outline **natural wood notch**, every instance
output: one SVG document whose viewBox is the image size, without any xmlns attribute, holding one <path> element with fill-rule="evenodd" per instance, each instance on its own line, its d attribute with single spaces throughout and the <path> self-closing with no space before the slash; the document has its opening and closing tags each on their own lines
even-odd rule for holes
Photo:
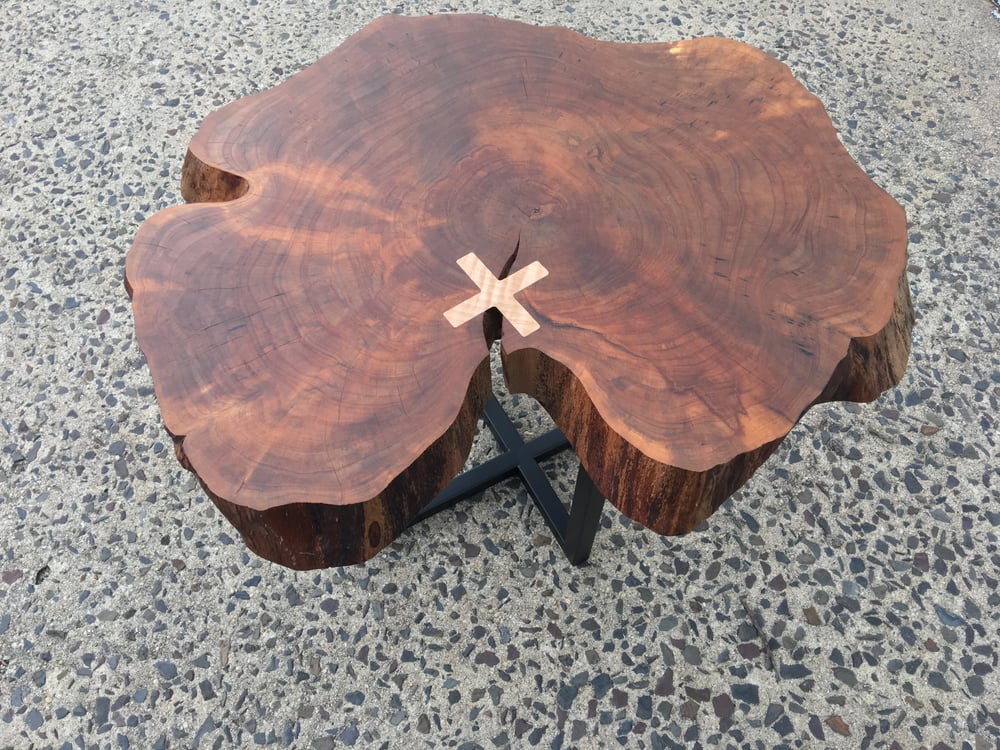
<svg viewBox="0 0 1000 750">
<path fill-rule="evenodd" d="M 501 331 L 504 368 L 511 389 L 537 397 L 564 431 L 599 489 L 623 512 L 663 535 L 690 531 L 748 478 L 812 404 L 831 399 L 871 400 L 898 381 L 906 367 L 913 316 L 905 272 L 907 226 L 903 211 L 849 157 L 822 105 L 782 64 L 748 45 L 720 38 L 636 45 L 595 41 L 561 28 L 539 28 L 482 15 L 380 18 L 313 65 L 272 89 L 233 103 L 208 116 L 189 146 L 181 190 L 189 204 L 162 211 L 144 223 L 126 260 L 126 283 L 133 300 L 137 338 L 147 358 L 164 419 L 181 459 L 258 554 L 294 568 L 312 568 L 363 561 L 388 544 L 461 468 L 490 389 L 488 346 Z"/>
</svg>

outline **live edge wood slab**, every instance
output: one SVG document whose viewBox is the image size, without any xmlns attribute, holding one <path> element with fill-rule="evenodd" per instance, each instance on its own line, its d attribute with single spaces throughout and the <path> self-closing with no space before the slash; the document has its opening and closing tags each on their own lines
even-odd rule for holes
<svg viewBox="0 0 1000 750">
<path fill-rule="evenodd" d="M 905 213 L 847 155 L 823 107 L 780 62 L 745 44 L 718 38 L 636 45 L 595 41 L 561 28 L 539 28 L 489 17 L 382 17 L 310 67 L 275 88 L 228 105 L 207 117 L 191 143 L 183 169 L 184 205 L 159 212 L 142 226 L 126 259 L 126 286 L 133 303 L 137 339 L 148 360 L 163 417 L 181 460 L 258 555 L 297 569 L 363 562 L 391 542 L 461 469 L 491 389 L 487 347 L 500 336 L 508 386 L 537 398 L 563 430 L 599 490 L 622 512 L 662 535 L 689 532 L 747 480 L 812 404 L 830 400 L 869 401 L 899 381 L 907 362 L 913 317 L 905 271 Z"/>
</svg>

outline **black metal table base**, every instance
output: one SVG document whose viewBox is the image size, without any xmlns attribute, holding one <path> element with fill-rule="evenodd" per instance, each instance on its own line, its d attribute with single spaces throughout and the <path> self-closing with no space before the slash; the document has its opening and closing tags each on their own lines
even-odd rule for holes
<svg viewBox="0 0 1000 750">
<path fill-rule="evenodd" d="M 486 422 L 504 453 L 459 475 L 446 487 L 444 491 L 419 513 L 414 523 L 419 522 L 512 476 L 518 475 L 571 563 L 575 566 L 586 561 L 590 554 L 599 523 L 604 500 L 585 470 L 580 466 L 571 507 L 567 512 L 538 463 L 571 447 L 565 437 L 557 428 L 525 443 L 513 423 L 495 398 L 491 398 L 483 413 Z"/>
</svg>

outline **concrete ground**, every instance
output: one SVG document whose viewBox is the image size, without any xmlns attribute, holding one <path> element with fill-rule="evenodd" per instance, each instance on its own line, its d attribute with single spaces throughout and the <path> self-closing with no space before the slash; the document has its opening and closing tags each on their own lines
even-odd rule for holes
<svg viewBox="0 0 1000 750">
<path fill-rule="evenodd" d="M 777 0 L 436 2 L 203 0 L 127 2 L 3 0 L 0 26 L 0 748 L 441 747 L 995 748 L 1000 737 L 1000 514 L 997 440 L 1000 207 L 1000 27 L 990 0 L 796 3 Z M 812 410 L 758 474 L 696 533 L 662 539 L 607 508 L 589 565 L 570 568 L 514 480 L 405 534 L 368 565 L 300 574 L 254 558 L 176 460 L 161 425 L 122 284 L 123 257 L 140 222 L 176 202 L 183 154 L 202 117 L 230 100 L 277 84 L 383 13 L 422 13 L 483 12 L 539 24 L 561 24 L 600 39 L 645 43 L 717 34 L 747 41 L 784 61 L 825 104 L 850 153 L 906 210 L 910 224 L 910 279 L 917 316 L 911 365 L 901 385 L 871 405 L 829 405 Z M 506 399 L 528 428 L 538 429 L 538 409 Z M 565 457 L 548 467 L 564 486 L 574 470 Z"/>
</svg>

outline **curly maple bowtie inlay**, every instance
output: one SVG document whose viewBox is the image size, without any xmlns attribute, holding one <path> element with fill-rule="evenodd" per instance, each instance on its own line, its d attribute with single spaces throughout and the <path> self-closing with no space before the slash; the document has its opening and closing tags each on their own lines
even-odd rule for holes
<svg viewBox="0 0 1000 750">
<path fill-rule="evenodd" d="M 905 271 L 907 231 L 904 213 L 849 157 L 822 105 L 782 64 L 746 44 L 713 38 L 651 44 L 602 43 L 563 28 L 541 28 L 485 16 L 442 15 L 419 18 L 384 16 L 281 85 L 226 106 L 207 117 L 189 146 L 181 190 L 189 204 L 161 211 L 143 224 L 125 261 L 138 341 L 147 359 L 164 419 L 180 457 L 257 554 L 295 568 L 313 568 L 366 560 L 399 535 L 462 467 L 491 387 L 488 346 L 500 335 L 507 384 L 539 400 L 568 438 L 599 492 L 625 514 L 663 535 L 690 531 L 750 477 L 812 404 L 833 399 L 870 400 L 899 380 L 906 366 L 913 319 Z"/>
</svg>

